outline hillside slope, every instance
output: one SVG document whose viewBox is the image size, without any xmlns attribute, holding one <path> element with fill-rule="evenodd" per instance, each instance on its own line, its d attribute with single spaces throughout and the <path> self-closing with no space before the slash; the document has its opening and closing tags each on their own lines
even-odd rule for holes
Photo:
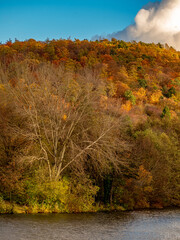
<svg viewBox="0 0 180 240">
<path fill-rule="evenodd" d="M 30 39 L 24 42 L 16 41 L 0 45 L 0 171 L 0 212 L 18 212 L 18 205 L 24 206 L 22 212 L 71 212 L 94 211 L 105 209 L 129 209 L 170 206 L 180 206 L 180 200 L 180 147 L 180 53 L 167 46 L 132 42 L 128 43 L 114 39 L 112 41 L 104 40 L 92 42 L 87 40 L 56 40 L 41 42 Z"/>
</svg>

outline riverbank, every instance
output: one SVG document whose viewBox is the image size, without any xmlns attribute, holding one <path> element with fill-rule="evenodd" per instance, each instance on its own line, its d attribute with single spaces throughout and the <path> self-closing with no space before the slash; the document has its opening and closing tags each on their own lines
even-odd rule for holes
<svg viewBox="0 0 180 240">
<path fill-rule="evenodd" d="M 178 206 L 162 206 L 162 205 L 158 203 L 154 204 L 149 207 L 145 208 L 126 209 L 122 206 L 118 205 L 114 205 L 110 206 L 97 204 L 94 206 L 93 206 L 91 210 L 83 211 L 69 211 L 66 209 L 60 208 L 57 204 L 55 208 L 51 206 L 46 204 L 41 204 L 32 206 L 20 205 L 15 203 L 11 203 L 3 200 L 1 200 L 0 207 L 0 214 L 27 214 L 50 213 L 87 213 L 104 212 L 123 211 L 129 211 L 144 210 L 151 209 L 149 210 L 158 209 L 165 209 L 173 207 L 178 208 L 180 207 Z"/>
<path fill-rule="evenodd" d="M 35 204 L 32 206 L 28 206 L 24 205 L 24 206 L 14 203 L 6 202 L 8 201 L 1 200 L 0 207 L 0 214 L 28 214 L 47 213 L 75 213 L 90 212 L 109 211 L 125 211 L 126 209 L 121 206 L 105 206 L 96 204 L 96 205 L 86 211 L 70 211 L 67 209 L 58 206 L 58 204 L 53 207 L 51 205 L 43 204 Z"/>
</svg>

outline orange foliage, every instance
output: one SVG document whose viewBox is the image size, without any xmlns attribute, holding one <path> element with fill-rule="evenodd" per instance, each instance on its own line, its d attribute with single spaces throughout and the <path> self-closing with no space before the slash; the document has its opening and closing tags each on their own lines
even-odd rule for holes
<svg viewBox="0 0 180 240">
<path fill-rule="evenodd" d="M 130 111 L 132 107 L 132 103 L 128 100 L 129 101 L 125 101 L 127 102 L 121 106 L 121 110 L 124 111 L 129 112 Z"/>
<path fill-rule="evenodd" d="M 123 97 L 125 92 L 130 89 L 128 85 L 122 82 L 118 81 L 116 84 L 116 95 L 114 96 L 119 97 Z"/>
</svg>

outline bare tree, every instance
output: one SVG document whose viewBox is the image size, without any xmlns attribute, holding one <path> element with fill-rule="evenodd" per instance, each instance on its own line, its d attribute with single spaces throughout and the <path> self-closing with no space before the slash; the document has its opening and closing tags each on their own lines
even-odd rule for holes
<svg viewBox="0 0 180 240">
<path fill-rule="evenodd" d="M 117 148 L 123 147 L 123 143 L 116 142 L 115 124 L 113 119 L 105 114 L 100 110 L 99 103 L 102 86 L 98 85 L 95 88 L 94 79 L 92 83 L 89 78 L 87 79 L 85 75 L 78 76 L 71 72 L 66 72 L 63 67 L 56 68 L 47 64 L 44 66 L 40 66 L 34 73 L 27 68 L 22 68 L 17 75 L 18 79 L 16 87 L 9 85 L 9 90 L 13 95 L 16 106 L 26 117 L 28 124 L 28 128 L 26 133 L 21 133 L 28 136 L 30 140 L 29 145 L 21 159 L 25 162 L 38 163 L 48 167 L 48 175 L 50 180 L 57 180 L 62 176 L 64 172 L 72 168 L 83 169 L 88 158 L 93 166 L 100 171 L 104 169 L 111 169 L 112 167 L 118 169 L 120 161 L 117 152 Z"/>
</svg>

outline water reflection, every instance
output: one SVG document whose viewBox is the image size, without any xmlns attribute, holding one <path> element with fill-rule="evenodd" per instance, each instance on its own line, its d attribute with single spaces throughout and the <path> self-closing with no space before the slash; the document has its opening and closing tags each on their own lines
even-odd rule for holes
<svg viewBox="0 0 180 240">
<path fill-rule="evenodd" d="M 180 240 L 180 209 L 175 209 L 173 210 L 150 211 L 123 212 L 105 213 L 79 214 L 55 214 L 47 215 L 43 214 L 35 215 L 0 215 L 0 239 L 3 240 L 77 240 L 142 240 Z"/>
</svg>

